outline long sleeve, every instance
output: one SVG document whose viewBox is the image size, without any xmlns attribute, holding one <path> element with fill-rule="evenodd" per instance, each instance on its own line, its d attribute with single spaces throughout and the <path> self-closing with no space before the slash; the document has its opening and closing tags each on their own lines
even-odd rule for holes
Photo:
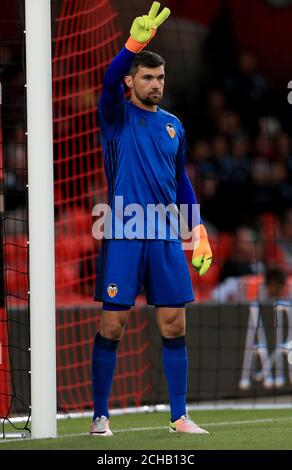
<svg viewBox="0 0 292 470">
<path fill-rule="evenodd" d="M 135 54 L 124 47 L 113 60 L 109 66 L 104 76 L 102 93 L 99 104 L 99 109 L 101 112 L 103 119 L 107 122 L 113 122 L 118 114 L 120 113 L 120 106 L 123 102 L 124 98 L 123 78 L 129 71 Z"/>
<path fill-rule="evenodd" d="M 176 168 L 177 192 L 177 205 L 179 206 L 182 204 L 187 205 L 187 220 L 189 229 L 191 230 L 197 225 L 202 223 L 200 216 L 200 209 L 192 186 L 188 176 L 186 172 L 185 166 L 186 162 L 187 146 L 185 133 L 184 128 L 181 137 L 180 144 L 177 157 Z"/>
<path fill-rule="evenodd" d="M 179 206 L 183 204 L 187 205 L 188 226 L 191 231 L 196 225 L 197 225 L 202 223 L 199 206 L 192 186 L 188 176 L 186 172 L 185 167 L 180 174 L 177 181 L 177 205 Z"/>
</svg>

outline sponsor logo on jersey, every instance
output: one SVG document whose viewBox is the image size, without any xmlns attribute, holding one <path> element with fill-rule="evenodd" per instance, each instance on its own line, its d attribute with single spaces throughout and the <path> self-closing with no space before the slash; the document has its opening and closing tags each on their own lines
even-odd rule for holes
<svg viewBox="0 0 292 470">
<path fill-rule="evenodd" d="M 116 284 L 112 283 L 110 284 L 109 284 L 107 288 L 107 292 L 109 296 L 109 297 L 113 298 L 114 296 L 115 298 L 118 292 L 118 286 Z"/>
<path fill-rule="evenodd" d="M 173 125 L 169 123 L 166 125 L 166 129 L 168 133 L 172 139 L 175 137 L 176 133 L 176 131 Z"/>
</svg>

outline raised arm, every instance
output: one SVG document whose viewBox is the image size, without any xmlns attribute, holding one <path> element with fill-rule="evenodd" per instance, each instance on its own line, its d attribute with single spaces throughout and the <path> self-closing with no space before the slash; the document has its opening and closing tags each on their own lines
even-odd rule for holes
<svg viewBox="0 0 292 470">
<path fill-rule="evenodd" d="M 124 90 L 122 82 L 124 77 L 129 71 L 135 54 L 124 47 L 119 53 L 113 60 L 107 70 L 104 76 L 102 93 L 100 102 L 101 106 L 102 106 L 108 109 L 112 108 L 124 99 Z"/>
<path fill-rule="evenodd" d="M 116 116 L 121 112 L 119 104 L 123 104 L 124 96 L 123 79 L 128 73 L 131 67 L 135 54 L 143 50 L 155 35 L 158 27 L 165 21 L 170 14 L 170 9 L 164 8 L 159 15 L 158 13 L 161 3 L 154 1 L 148 14 L 135 18 L 131 27 L 130 36 L 127 41 L 124 48 L 120 52 L 113 60 L 106 72 L 104 77 L 102 93 L 99 106 L 105 120 L 110 122 L 114 120 Z"/>
</svg>

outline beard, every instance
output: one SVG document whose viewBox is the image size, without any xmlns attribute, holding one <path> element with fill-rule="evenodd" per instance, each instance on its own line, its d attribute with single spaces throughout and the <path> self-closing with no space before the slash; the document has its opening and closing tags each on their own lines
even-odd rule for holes
<svg viewBox="0 0 292 470">
<path fill-rule="evenodd" d="M 156 105 L 160 103 L 162 99 L 162 93 L 158 92 L 157 93 L 151 92 L 145 97 L 141 96 L 139 93 L 135 92 L 137 98 L 145 105 Z"/>
</svg>

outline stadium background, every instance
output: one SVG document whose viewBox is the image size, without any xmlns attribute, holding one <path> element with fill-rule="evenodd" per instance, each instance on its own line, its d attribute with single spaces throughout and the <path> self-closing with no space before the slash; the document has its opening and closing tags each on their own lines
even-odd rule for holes
<svg viewBox="0 0 292 470">
<path fill-rule="evenodd" d="M 189 401 L 199 403 L 208 400 L 215 404 L 227 399 L 234 403 L 252 403 L 267 400 L 271 403 L 291 402 L 292 375 L 287 360 L 292 321 L 290 307 L 275 306 L 275 300 L 291 300 L 292 250 L 292 197 L 291 106 L 287 103 L 288 83 L 292 77 L 290 30 L 292 25 L 292 3 L 255 0 L 234 2 L 219 0 L 178 2 L 171 0 L 168 4 L 174 13 L 150 47 L 167 59 L 167 89 L 162 106 L 180 117 L 186 128 L 189 145 L 188 170 L 201 204 L 202 216 L 208 229 L 214 255 L 214 266 L 202 280 L 191 271 L 197 302 L 188 308 L 188 340 L 190 355 Z M 92 341 L 98 324 L 100 305 L 92 303 L 95 274 L 95 263 L 100 244 L 90 235 L 93 220 L 91 212 L 95 203 L 107 200 L 96 108 L 104 71 L 127 37 L 132 18 L 148 8 L 149 2 L 142 0 L 123 2 L 119 0 L 56 1 L 52 2 L 56 261 L 58 411 L 91 410 L 90 363 Z M 22 0 L 4 0 L 0 24 L 0 80 L 2 87 L 0 157 L 1 205 L 0 296 L 0 417 L 29 413 L 29 305 L 27 197 L 27 173 L 25 101 L 24 8 Z M 167 399 L 159 356 L 160 344 L 152 308 L 147 306 L 141 293 L 121 347 L 111 403 L 112 408 L 166 403 Z M 248 351 L 255 352 L 246 377 L 243 366 Z M 256 313 L 250 305 L 257 300 L 262 304 Z M 284 352 L 277 363 L 276 352 Z M 248 344 L 248 331 L 254 335 Z"/>
</svg>

